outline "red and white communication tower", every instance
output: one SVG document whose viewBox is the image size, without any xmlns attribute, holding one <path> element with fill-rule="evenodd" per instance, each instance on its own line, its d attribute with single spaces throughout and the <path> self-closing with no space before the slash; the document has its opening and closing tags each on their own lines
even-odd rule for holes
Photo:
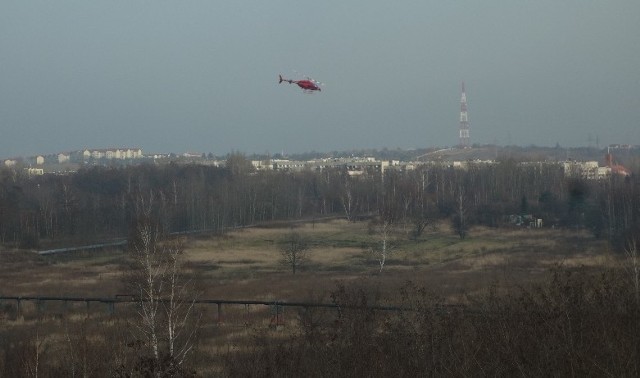
<svg viewBox="0 0 640 378">
<path fill-rule="evenodd" d="M 459 136 L 459 146 L 462 148 L 469 148 L 469 121 L 467 111 L 467 106 L 465 89 L 464 82 L 462 82 L 461 107 L 460 115 Z"/>
</svg>

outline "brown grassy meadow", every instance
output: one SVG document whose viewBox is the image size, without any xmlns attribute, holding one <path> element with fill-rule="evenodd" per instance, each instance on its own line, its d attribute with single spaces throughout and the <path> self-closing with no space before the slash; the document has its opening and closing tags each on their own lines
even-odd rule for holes
<svg viewBox="0 0 640 378">
<path fill-rule="evenodd" d="M 474 228 L 467 239 L 460 239 L 444 224 L 440 224 L 424 233 L 417 241 L 410 241 L 401 228 L 394 235 L 395 247 L 381 274 L 377 261 L 366 253 L 365 243 L 377 237 L 368 231 L 367 223 L 336 220 L 331 222 L 296 225 L 295 231 L 304 236 L 311 246 L 308 259 L 295 276 L 282 264 L 277 242 L 292 230 L 288 227 L 253 227 L 231 232 L 222 236 L 201 236 L 185 239 L 185 258 L 188 269 L 197 279 L 203 297 L 216 299 L 303 300 L 312 294 L 316 296 L 334 289 L 337 282 L 366 278 L 392 290 L 407 281 L 414 281 L 446 295 L 482 290 L 490 283 L 507 279 L 521 283 L 537 279 L 555 266 L 576 267 L 605 267 L 614 265 L 619 258 L 609 253 L 605 242 L 595 239 L 585 231 L 573 232 L 545 229 L 504 229 Z M 127 266 L 125 253 L 121 251 L 88 252 L 54 256 L 39 256 L 27 252 L 3 251 L 0 255 L 0 283 L 3 295 L 51 295 L 109 297 L 123 293 L 122 278 Z"/>
<path fill-rule="evenodd" d="M 296 224 L 294 230 L 310 241 L 309 259 L 295 275 L 282 264 L 277 242 L 293 230 L 290 225 L 245 228 L 219 236 L 200 235 L 184 239 L 186 271 L 193 280 L 199 299 L 251 300 L 330 303 L 332 295 L 342 287 L 368 287 L 377 304 L 400 305 L 400 293 L 410 280 L 415 287 L 426 288 L 448 304 L 467 303 L 469 297 L 480 297 L 497 288 L 507 291 L 511 287 L 524 287 L 549 280 L 550 272 L 558 267 L 593 272 L 598 272 L 619 267 L 625 257 L 610 253 L 605 242 L 595 239 L 585 231 L 570 232 L 548 229 L 507 229 L 473 228 L 466 239 L 459 239 L 445 223 L 428 229 L 418 240 L 409 240 L 406 230 L 396 229 L 393 236 L 394 250 L 381 273 L 377 262 L 367 253 L 366 244 L 378 236 L 369 231 L 368 222 L 333 221 Z M 126 253 L 119 251 L 88 252 L 54 256 L 42 256 L 22 251 L 1 251 L 0 256 L 0 294 L 15 296 L 37 295 L 91 297 L 110 297 L 127 293 L 123 282 L 128 266 Z M 263 343 L 271 324 L 269 309 L 254 307 L 228 309 L 226 327 L 217 325 L 214 307 L 200 308 L 202 318 L 198 352 L 193 363 L 202 375 L 221 373 L 224 366 L 218 356 L 226 356 L 227 365 L 247 363 L 240 355 L 252 352 L 265 357 L 249 347 L 258 339 Z M 33 307 L 24 307 L 25 315 L 17 315 L 10 304 L 4 304 L 5 314 L 0 320 L 0 331 L 11 338 L 34 337 L 33 329 L 38 329 L 50 345 L 65 338 L 65 331 L 71 323 L 90 328 L 81 306 L 75 315 L 68 316 L 63 320 L 53 314 L 38 318 Z M 111 331 L 101 330 L 102 334 L 127 333 L 123 323 L 107 316 L 102 308 L 93 308 L 92 318 Z M 297 334 L 300 318 L 297 312 L 286 312 L 287 327 L 269 335 L 268 339 L 285 339 Z M 94 335 L 96 352 L 105 347 L 108 338 Z"/>
</svg>

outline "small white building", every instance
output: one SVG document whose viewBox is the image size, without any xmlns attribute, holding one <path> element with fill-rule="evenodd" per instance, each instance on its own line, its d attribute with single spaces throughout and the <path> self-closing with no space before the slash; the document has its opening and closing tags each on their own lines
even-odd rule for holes
<svg viewBox="0 0 640 378">
<path fill-rule="evenodd" d="M 13 167 L 17 164 L 17 160 L 13 159 L 6 159 L 4 162 L 5 166 L 9 167 Z"/>
<path fill-rule="evenodd" d="M 26 171 L 29 176 L 39 176 L 44 174 L 44 170 L 41 168 L 25 168 Z"/>
<path fill-rule="evenodd" d="M 587 179 L 591 180 L 600 179 L 608 175 L 611 171 L 610 167 L 599 167 L 598 161 L 587 161 L 583 162 L 571 161 L 566 161 L 562 163 L 564 173 L 566 177 L 581 178 Z"/>
<path fill-rule="evenodd" d="M 85 160 L 90 158 L 97 159 L 107 158 L 105 159 L 118 159 L 122 160 L 129 159 L 137 159 L 143 157 L 142 153 L 142 149 L 136 148 L 127 148 L 123 149 L 101 149 L 91 150 L 85 149 L 83 152 L 83 156 Z"/>
<path fill-rule="evenodd" d="M 65 163 L 70 161 L 70 154 L 60 153 L 57 155 L 58 163 Z"/>
<path fill-rule="evenodd" d="M 273 170 L 273 164 L 268 160 L 252 160 L 251 163 L 255 170 L 258 171 L 269 170 Z"/>
</svg>

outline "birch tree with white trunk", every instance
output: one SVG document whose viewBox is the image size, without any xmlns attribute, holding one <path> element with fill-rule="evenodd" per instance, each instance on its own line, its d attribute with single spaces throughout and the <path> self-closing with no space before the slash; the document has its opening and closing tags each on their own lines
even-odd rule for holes
<svg viewBox="0 0 640 378">
<path fill-rule="evenodd" d="M 192 282 L 185 278 L 185 271 L 183 261 L 183 243 L 179 240 L 163 240 L 159 221 L 154 221 L 153 210 L 153 195 L 146 201 L 140 200 L 137 207 L 138 215 L 129 243 L 132 260 L 132 267 L 129 286 L 138 303 L 138 317 L 134 324 L 136 336 L 149 358 L 143 355 L 139 356 L 140 364 L 146 365 L 138 368 L 156 377 L 166 376 L 185 371 L 184 363 L 189 353 L 193 350 L 195 333 L 199 324 L 199 316 L 194 312 L 195 298 Z"/>
</svg>

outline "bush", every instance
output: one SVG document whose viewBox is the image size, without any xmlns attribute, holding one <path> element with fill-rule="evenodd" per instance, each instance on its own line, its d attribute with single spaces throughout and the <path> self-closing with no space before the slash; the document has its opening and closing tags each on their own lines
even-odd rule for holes
<svg viewBox="0 0 640 378">
<path fill-rule="evenodd" d="M 633 292 L 619 272 L 607 272 L 598 276 L 582 271 L 558 270 L 551 273 L 547 282 L 526 288 L 516 287 L 505 294 L 497 294 L 505 287 L 497 287 L 480 297 L 470 298 L 466 306 L 446 306 L 444 300 L 409 282 L 399 293 L 404 311 L 390 312 L 370 309 L 377 301 L 377 296 L 362 289 L 339 286 L 332 297 L 341 308 L 334 321 L 321 326 L 317 323 L 289 339 L 262 337 L 255 347 L 243 354 L 228 353 L 225 374 L 232 376 L 302 376 L 319 377 L 348 376 L 365 377 L 454 375 L 459 376 L 603 376 L 638 376 L 640 372 L 640 326 L 637 321 L 640 311 Z"/>
</svg>

